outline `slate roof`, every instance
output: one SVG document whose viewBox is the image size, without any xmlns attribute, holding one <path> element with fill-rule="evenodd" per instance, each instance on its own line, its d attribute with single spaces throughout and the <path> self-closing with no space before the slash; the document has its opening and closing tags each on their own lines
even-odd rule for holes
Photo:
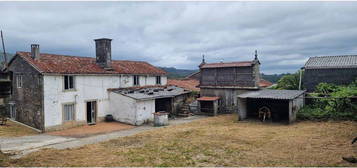
<svg viewBox="0 0 357 168">
<path fill-rule="evenodd" d="M 338 68 L 357 68 L 357 55 L 346 55 L 342 56 L 328 56 L 310 57 L 309 59 L 306 63 L 304 67 L 306 68 L 304 69 L 319 69 Z"/>
<path fill-rule="evenodd" d="M 262 89 L 264 90 L 255 91 L 251 91 L 241 94 L 238 95 L 239 98 L 250 98 L 273 99 L 288 100 L 293 99 L 299 96 L 305 92 L 306 91 L 296 90 L 276 90 Z"/>
<path fill-rule="evenodd" d="M 253 65 L 254 63 L 254 61 L 244 61 L 240 62 L 230 62 L 222 63 L 224 62 L 220 63 L 208 63 L 202 64 L 200 68 L 214 68 L 231 67 L 249 67 Z"/>
<path fill-rule="evenodd" d="M 63 55 L 50 54 L 40 53 L 40 59 L 36 60 L 31 58 L 31 52 L 17 52 L 16 55 L 22 57 L 41 73 L 69 74 L 153 74 L 157 75 L 166 74 L 167 72 L 152 65 L 146 62 L 140 61 L 126 61 L 112 60 L 112 66 L 113 70 L 106 70 L 102 68 L 96 64 L 96 58 L 88 57 L 71 56 Z"/>
<path fill-rule="evenodd" d="M 111 91 L 115 93 L 119 94 L 138 100 L 149 100 L 161 98 L 169 98 L 188 93 L 192 92 L 182 88 L 174 86 L 146 86 L 148 87 L 145 87 L 135 88 L 136 87 L 128 88 L 108 89 L 108 91 Z"/>
</svg>

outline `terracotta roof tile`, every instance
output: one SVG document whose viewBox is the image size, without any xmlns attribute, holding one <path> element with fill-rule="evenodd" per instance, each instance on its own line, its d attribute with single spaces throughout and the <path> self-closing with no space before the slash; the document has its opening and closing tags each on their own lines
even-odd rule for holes
<svg viewBox="0 0 357 168">
<path fill-rule="evenodd" d="M 185 88 L 185 89 L 194 91 L 198 91 L 201 89 L 197 87 L 199 85 L 199 81 L 194 79 L 168 79 L 167 83 L 169 84 L 167 85 L 173 85 L 179 87 Z"/>
<path fill-rule="evenodd" d="M 244 61 L 240 62 L 235 62 L 219 63 L 207 63 L 202 65 L 201 68 L 212 68 L 229 67 L 248 67 L 253 65 L 255 63 L 252 61 Z"/>
<path fill-rule="evenodd" d="M 200 101 L 214 101 L 219 99 L 221 97 L 213 97 L 203 96 L 205 97 L 201 97 L 196 100 Z"/>
<path fill-rule="evenodd" d="M 274 84 L 266 80 L 262 79 L 261 79 L 259 83 L 260 88 L 261 87 L 265 87 L 263 88 L 268 87 Z"/>
<path fill-rule="evenodd" d="M 112 66 L 113 70 L 106 70 L 102 68 L 96 64 L 96 59 L 91 57 L 86 57 L 70 56 L 62 55 L 48 54 L 40 53 L 40 59 L 36 60 L 32 59 L 30 52 L 17 52 L 17 55 L 23 58 L 31 64 L 42 73 L 48 73 L 71 74 L 155 74 L 159 75 L 160 74 L 165 74 L 168 73 L 146 62 L 138 61 L 126 61 L 112 60 Z"/>
</svg>

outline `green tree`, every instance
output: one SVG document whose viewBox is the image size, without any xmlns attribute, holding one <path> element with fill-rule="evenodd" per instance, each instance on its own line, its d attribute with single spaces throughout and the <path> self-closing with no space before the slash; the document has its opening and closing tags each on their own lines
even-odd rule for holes
<svg viewBox="0 0 357 168">
<path fill-rule="evenodd" d="M 282 89 L 293 90 L 297 90 L 299 89 L 299 85 L 300 77 L 299 70 L 298 72 L 291 74 L 286 75 L 282 77 L 282 78 L 278 80 L 277 84 L 276 89 Z"/>
</svg>

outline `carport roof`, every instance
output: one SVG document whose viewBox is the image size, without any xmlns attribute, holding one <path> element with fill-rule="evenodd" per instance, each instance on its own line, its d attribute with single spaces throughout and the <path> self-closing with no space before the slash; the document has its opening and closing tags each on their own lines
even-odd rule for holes
<svg viewBox="0 0 357 168">
<path fill-rule="evenodd" d="M 262 90 L 256 91 L 251 91 L 238 95 L 238 98 L 253 98 L 270 99 L 276 99 L 287 100 L 294 99 L 304 93 L 306 91 L 296 90 L 273 90 L 266 89 Z"/>
</svg>

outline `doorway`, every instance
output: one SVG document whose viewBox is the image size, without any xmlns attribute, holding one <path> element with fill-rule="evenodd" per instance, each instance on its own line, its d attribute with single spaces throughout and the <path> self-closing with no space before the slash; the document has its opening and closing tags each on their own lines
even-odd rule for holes
<svg viewBox="0 0 357 168">
<path fill-rule="evenodd" d="M 97 109 L 97 102 L 95 101 L 88 101 L 86 102 L 87 118 L 87 123 L 90 124 L 94 124 L 96 123 Z"/>
</svg>

